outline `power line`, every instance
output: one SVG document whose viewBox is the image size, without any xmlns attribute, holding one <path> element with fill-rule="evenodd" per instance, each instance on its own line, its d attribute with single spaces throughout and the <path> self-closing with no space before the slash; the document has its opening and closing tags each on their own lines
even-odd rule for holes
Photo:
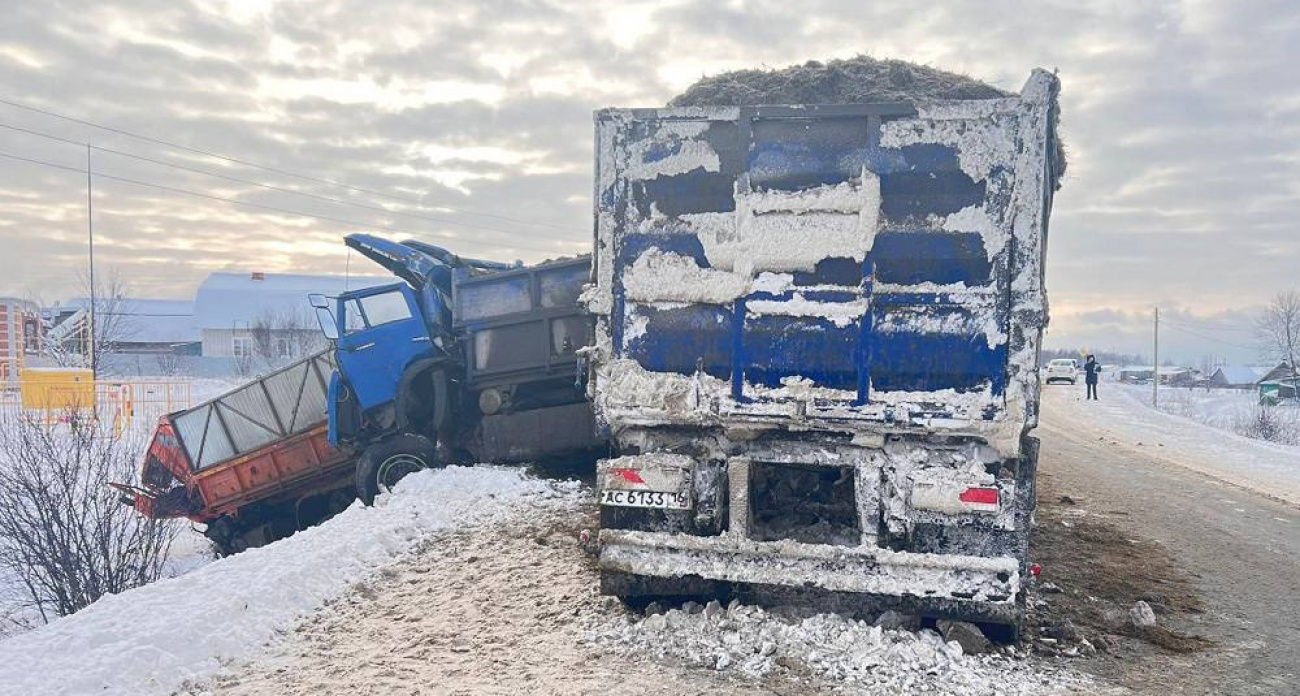
<svg viewBox="0 0 1300 696">
<path fill-rule="evenodd" d="M 427 233 L 349 220 L 288 209 L 213 195 L 114 175 L 94 173 L 94 177 L 216 201 L 273 212 L 325 221 L 362 229 L 377 228 L 404 234 L 418 235 Z M 85 175 L 88 170 L 36 159 L 24 157 L 0 151 L 0 157 Z M 533 251 L 546 254 L 563 253 L 558 249 L 546 249 L 517 245 L 513 245 L 506 248 Z M 476 243 L 472 241 L 440 235 L 447 238 Z"/>
<path fill-rule="evenodd" d="M 282 193 L 301 196 L 331 203 L 428 221 L 509 234 L 518 234 L 515 230 L 463 222 L 452 219 L 394 210 L 386 207 L 366 204 L 283 187 L 165 161 L 104 147 L 12 125 L 0 123 L 0 128 L 81 147 L 88 146 L 99 151 L 174 169 L 253 186 Z"/>
<path fill-rule="evenodd" d="M 1239 325 L 1225 324 L 1215 324 L 1207 321 L 1195 320 L 1188 321 L 1181 318 L 1174 320 L 1165 319 L 1164 320 L 1187 329 L 1198 330 L 1221 331 L 1250 331 L 1251 327 Z"/>
<path fill-rule="evenodd" d="M 1237 321 L 1217 319 L 1185 319 L 1181 317 L 1174 322 L 1181 323 L 1185 325 L 1202 327 L 1213 330 L 1237 330 L 1242 331 L 1249 330 L 1253 327 L 1248 324 L 1244 324 Z"/>
<path fill-rule="evenodd" d="M 1183 333 L 1207 340 L 1233 347 L 1251 350 L 1257 349 L 1257 346 L 1250 346 L 1236 343 L 1205 335 L 1178 325 L 1165 319 L 1162 323 L 1166 324 L 1170 328 Z"/>
<path fill-rule="evenodd" d="M 100 124 L 0 97 L 0 104 L 36 113 L 123 136 L 249 167 L 366 194 L 426 207 L 430 205 L 413 197 L 403 196 L 357 186 L 326 178 L 312 176 L 188 146 L 177 143 Z M 463 209 L 435 203 L 434 207 L 462 214 L 496 219 L 522 224 L 572 231 L 570 227 L 543 221 L 531 221 Z"/>
</svg>

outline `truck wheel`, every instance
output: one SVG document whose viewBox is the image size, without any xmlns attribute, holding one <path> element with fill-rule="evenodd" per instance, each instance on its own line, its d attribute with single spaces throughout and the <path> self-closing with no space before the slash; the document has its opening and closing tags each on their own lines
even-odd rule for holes
<svg viewBox="0 0 1300 696">
<path fill-rule="evenodd" d="M 403 434 L 386 439 L 367 448 L 357 460 L 355 485 L 358 497 L 367 505 L 372 505 L 377 494 L 389 492 L 400 479 L 413 472 L 436 466 L 435 445 L 427 438 L 419 435 Z"/>
<path fill-rule="evenodd" d="M 244 530 L 239 527 L 232 519 L 227 516 L 223 516 L 206 524 L 204 534 L 210 541 L 217 556 L 221 558 L 228 557 L 247 549 L 249 546 L 243 535 Z"/>
</svg>

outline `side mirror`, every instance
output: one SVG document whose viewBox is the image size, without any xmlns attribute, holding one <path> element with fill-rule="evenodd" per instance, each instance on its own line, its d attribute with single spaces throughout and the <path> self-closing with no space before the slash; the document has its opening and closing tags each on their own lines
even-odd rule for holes
<svg viewBox="0 0 1300 696">
<path fill-rule="evenodd" d="M 337 324 L 331 311 L 325 307 L 317 307 L 316 312 L 317 318 L 322 332 L 329 341 L 338 340 L 339 334 Z"/>
<path fill-rule="evenodd" d="M 320 329 L 327 339 L 332 341 L 339 339 L 339 333 L 336 319 L 330 307 L 329 298 L 319 294 L 312 294 L 308 296 L 311 305 L 315 310 Z"/>
</svg>

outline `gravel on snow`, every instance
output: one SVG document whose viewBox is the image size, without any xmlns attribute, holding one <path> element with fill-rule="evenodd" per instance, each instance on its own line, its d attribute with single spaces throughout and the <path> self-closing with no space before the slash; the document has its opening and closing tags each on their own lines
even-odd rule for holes
<svg viewBox="0 0 1300 696">
<path fill-rule="evenodd" d="M 775 676 L 802 676 L 852 692 L 949 694 L 965 696 L 999 694 L 1094 693 L 1090 680 L 1067 668 L 1003 655 L 965 655 L 957 642 L 945 642 L 935 631 L 890 630 L 831 614 L 800 615 L 795 612 L 732 603 L 724 609 L 714 601 L 702 608 L 676 609 L 635 618 L 621 625 L 595 624 L 588 629 L 588 641 L 618 654 L 676 658 L 704 668 L 735 671 L 756 678 Z"/>
</svg>

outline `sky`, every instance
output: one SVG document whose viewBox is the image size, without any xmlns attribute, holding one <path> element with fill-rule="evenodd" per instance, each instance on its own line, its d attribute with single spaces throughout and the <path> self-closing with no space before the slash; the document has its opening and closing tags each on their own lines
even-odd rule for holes
<svg viewBox="0 0 1300 696">
<path fill-rule="evenodd" d="M 1257 359 L 1251 319 L 1271 295 L 1299 285 L 1300 247 L 1300 25 L 1300 4 L 1288 1 L 1078 2 L 749 1 L 653 2 L 502 0 L 222 0 L 42 1 L 0 0 L 0 99 L 190 148 L 171 147 L 0 103 L 0 295 L 58 300 L 77 295 L 86 264 L 86 142 L 90 142 L 97 272 L 117 271 L 137 297 L 186 298 L 210 271 L 357 273 L 340 237 L 357 229 L 435 242 L 469 255 L 530 262 L 586 250 L 591 238 L 592 110 L 605 106 L 660 106 L 701 76 L 744 67 L 770 67 L 863 54 L 926 63 L 1018 92 L 1034 66 L 1060 71 L 1062 128 L 1071 164 L 1054 206 L 1048 248 L 1049 346 L 1150 353 L 1153 306 L 1162 311 L 1161 354 L 1192 363 L 1212 354 L 1238 363 Z"/>
</svg>

